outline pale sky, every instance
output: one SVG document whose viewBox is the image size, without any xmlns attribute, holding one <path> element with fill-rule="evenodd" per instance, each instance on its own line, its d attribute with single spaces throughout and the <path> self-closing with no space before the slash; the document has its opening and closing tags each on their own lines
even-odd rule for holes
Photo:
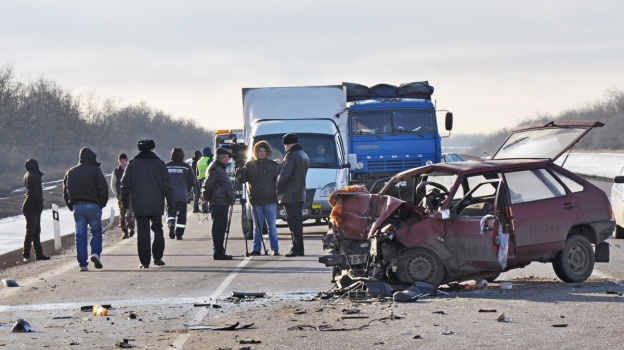
<svg viewBox="0 0 624 350">
<path fill-rule="evenodd" d="M 329 85 L 352 82 L 371 86 L 380 83 L 397 84 L 426 80 L 434 86 L 438 109 L 450 109 L 455 114 L 454 133 L 491 132 L 539 115 L 555 115 L 567 109 L 576 108 L 602 100 L 609 89 L 624 90 L 624 1 L 516 1 L 410 0 L 402 1 L 336 0 L 294 1 L 290 0 L 228 1 L 109 0 L 105 1 L 67 0 L 0 0 L 0 65 L 13 64 L 15 76 L 22 81 L 48 78 L 76 95 L 92 93 L 102 99 L 113 99 L 124 105 L 144 102 L 173 116 L 189 118 L 210 129 L 242 127 L 242 87 Z"/>
</svg>

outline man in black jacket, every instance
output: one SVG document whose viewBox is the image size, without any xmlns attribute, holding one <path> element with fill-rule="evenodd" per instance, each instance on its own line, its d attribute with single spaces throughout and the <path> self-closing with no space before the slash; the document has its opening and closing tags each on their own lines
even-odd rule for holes
<svg viewBox="0 0 624 350">
<path fill-rule="evenodd" d="M 168 213 L 175 210 L 173 192 L 169 175 L 166 165 L 152 150 L 156 147 L 153 140 L 146 139 L 138 142 L 139 153 L 129 164 L 122 179 L 122 203 L 125 208 L 132 206 L 135 215 L 137 231 L 137 246 L 139 258 L 141 263 L 140 268 L 148 268 L 153 254 L 155 264 L 159 266 L 166 265 L 162 259 L 164 254 L 165 244 L 163 233 L 162 217 L 166 199 Z M 150 222 L 151 229 L 154 233 L 154 240 L 150 250 Z"/>
<path fill-rule="evenodd" d="M 284 255 L 287 257 L 304 256 L 302 213 L 303 204 L 306 199 L 306 177 L 309 166 L 309 158 L 298 143 L 298 134 L 289 133 L 284 135 L 282 139 L 286 152 L 282 164 L 282 168 L 277 180 L 276 188 L 279 204 L 285 208 L 287 221 L 292 237 L 293 246 L 290 252 Z"/>
<path fill-rule="evenodd" d="M 200 197 L 201 191 L 201 185 L 197 179 L 198 171 L 197 163 L 202 158 L 202 153 L 198 150 L 196 150 L 193 157 L 191 166 L 193 173 L 195 177 L 195 183 L 193 191 L 194 196 L 193 197 L 193 213 L 200 213 L 199 206 Z"/>
<path fill-rule="evenodd" d="M 233 185 L 226 171 L 226 167 L 229 162 L 231 154 L 229 151 L 223 148 L 218 148 L 216 151 L 217 156 L 208 167 L 207 171 L 208 175 L 203 186 L 202 198 L 204 206 L 209 201 L 213 221 L 212 230 L 213 249 L 214 251 L 213 256 L 214 260 L 231 260 L 233 256 L 225 254 L 224 243 L 224 238 L 227 227 L 228 215 L 228 210 L 235 200 L 235 193 Z"/>
<path fill-rule="evenodd" d="M 22 255 L 25 263 L 30 260 L 31 245 L 34 245 L 36 260 L 49 260 L 50 258 L 44 254 L 40 239 L 41 228 L 40 223 L 41 215 L 43 208 L 43 201 L 42 182 L 41 178 L 43 174 L 39 169 L 38 162 L 31 158 L 26 161 L 25 165 L 27 172 L 24 176 L 24 180 L 26 192 L 26 197 L 22 207 L 22 211 L 26 220 L 26 232 L 24 242 L 24 246 Z"/>
<path fill-rule="evenodd" d="M 118 157 L 119 166 L 113 170 L 111 182 L 111 189 L 116 197 L 118 202 L 120 227 L 124 233 L 122 239 L 126 239 L 134 236 L 134 228 L 135 224 L 134 215 L 131 207 L 127 209 L 123 208 L 121 197 L 121 180 L 128 163 L 128 158 L 125 153 L 121 153 Z"/>
<path fill-rule="evenodd" d="M 182 240 L 187 219 L 187 202 L 188 194 L 195 186 L 195 176 L 190 166 L 184 162 L 184 151 L 180 148 L 174 148 L 172 151 L 171 162 L 166 163 L 172 185 L 174 196 L 175 206 L 173 211 L 168 212 L 167 224 L 169 229 L 169 237 L 172 239 Z M 177 217 L 177 228 L 176 225 L 176 215 Z"/>
<path fill-rule="evenodd" d="M 88 271 L 87 226 L 89 226 L 92 237 L 90 241 L 91 251 L 91 260 L 97 270 L 103 267 L 101 262 L 102 244 L 102 229 L 101 224 L 102 210 L 107 204 L 109 195 L 107 182 L 100 168 L 100 164 L 96 160 L 96 153 L 88 148 L 81 148 L 79 158 L 79 164 L 69 169 L 64 178 L 64 199 L 69 209 L 73 212 L 76 225 L 75 240 L 78 261 L 81 271 Z"/>
<path fill-rule="evenodd" d="M 262 229 L 265 220 L 267 225 L 269 240 L 273 256 L 279 255 L 279 249 L 276 225 L 277 203 L 276 187 L 275 186 L 279 170 L 279 165 L 274 161 L 270 159 L 272 153 L 272 149 L 268 142 L 263 140 L 256 143 L 253 148 L 253 160 L 247 162 L 241 173 L 242 177 L 241 181 L 246 182 L 249 189 L 249 200 L 255 213 L 252 212 L 254 227 L 253 251 L 249 255 L 261 255 Z"/>
</svg>

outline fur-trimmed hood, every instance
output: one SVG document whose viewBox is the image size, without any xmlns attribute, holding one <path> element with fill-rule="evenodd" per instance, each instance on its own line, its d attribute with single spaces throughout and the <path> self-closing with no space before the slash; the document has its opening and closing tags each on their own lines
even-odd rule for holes
<svg viewBox="0 0 624 350">
<path fill-rule="evenodd" d="M 273 153 L 272 147 L 271 147 L 269 143 L 263 140 L 261 140 L 254 145 L 253 150 L 253 158 L 257 160 L 258 158 L 258 149 L 261 148 L 265 148 L 267 152 L 267 158 L 270 159 Z"/>
</svg>

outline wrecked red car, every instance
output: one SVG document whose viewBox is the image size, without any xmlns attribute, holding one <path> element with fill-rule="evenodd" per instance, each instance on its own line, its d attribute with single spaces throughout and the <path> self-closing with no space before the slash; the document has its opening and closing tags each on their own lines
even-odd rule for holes
<svg viewBox="0 0 624 350">
<path fill-rule="evenodd" d="M 369 193 L 361 187 L 351 187 L 335 192 L 332 199 L 334 205 L 329 232 L 322 241 L 331 254 L 320 257 L 319 262 L 332 267 L 332 276 L 340 288 L 359 278 L 409 284 L 419 281 L 437 286 L 448 282 L 484 278 L 492 280 L 502 272 L 523 267 L 534 261 L 552 263 L 556 275 L 565 282 L 584 282 L 592 273 L 595 262 L 609 262 L 609 244 L 603 241 L 613 233 L 615 223 L 607 194 L 588 181 L 556 164 L 555 160 L 564 154 L 590 130 L 605 125 L 599 122 L 574 121 L 527 127 L 515 130 L 490 160 L 443 163 L 415 168 L 398 174 L 388 180 L 379 193 Z"/>
</svg>

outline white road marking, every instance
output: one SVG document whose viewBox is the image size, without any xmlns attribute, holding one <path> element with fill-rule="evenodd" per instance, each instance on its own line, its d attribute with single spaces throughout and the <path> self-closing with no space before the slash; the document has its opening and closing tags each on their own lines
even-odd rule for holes
<svg viewBox="0 0 624 350">
<path fill-rule="evenodd" d="M 237 275 L 251 259 L 251 257 L 246 257 L 224 280 L 214 292 L 210 298 L 214 300 L 219 297 Z M 169 349 L 182 349 L 185 343 L 188 339 L 191 333 L 186 333 L 184 334 L 180 334 L 171 345 Z M 208 312 L 208 307 L 203 307 L 205 308 L 201 308 L 192 320 L 193 324 L 198 324 L 202 322 Z"/>
</svg>

